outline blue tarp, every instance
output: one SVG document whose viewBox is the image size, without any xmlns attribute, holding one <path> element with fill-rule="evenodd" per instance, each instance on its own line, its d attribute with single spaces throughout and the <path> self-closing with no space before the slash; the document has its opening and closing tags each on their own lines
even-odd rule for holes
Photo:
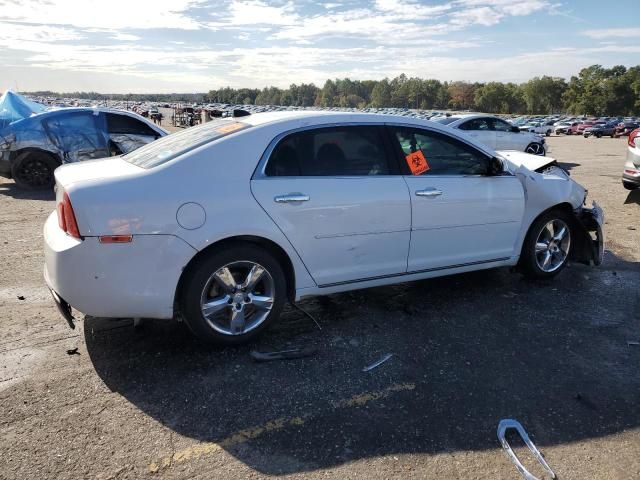
<svg viewBox="0 0 640 480">
<path fill-rule="evenodd" d="M 30 117 L 32 114 L 42 112 L 47 108 L 43 105 L 32 101 L 24 97 L 9 90 L 7 90 L 0 98 L 0 130 L 15 121 Z"/>
</svg>

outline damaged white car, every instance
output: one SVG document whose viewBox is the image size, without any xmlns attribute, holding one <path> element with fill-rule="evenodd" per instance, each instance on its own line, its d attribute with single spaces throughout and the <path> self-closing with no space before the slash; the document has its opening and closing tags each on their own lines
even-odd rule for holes
<svg viewBox="0 0 640 480">
<path fill-rule="evenodd" d="M 497 267 L 516 266 L 529 277 L 544 278 L 556 276 L 570 261 L 599 265 L 603 255 L 603 212 L 597 205 L 585 208 L 586 191 L 551 159 L 519 152 L 497 152 L 440 124 L 417 119 L 371 114 L 299 111 L 255 114 L 237 119 L 222 119 L 168 136 L 123 157 L 63 166 L 56 171 L 58 211 L 51 214 L 44 229 L 46 263 L 44 276 L 63 315 L 73 327 L 72 307 L 91 316 L 182 319 L 201 340 L 229 345 L 248 341 L 276 321 L 286 301 L 294 302 L 301 298 Z"/>
</svg>

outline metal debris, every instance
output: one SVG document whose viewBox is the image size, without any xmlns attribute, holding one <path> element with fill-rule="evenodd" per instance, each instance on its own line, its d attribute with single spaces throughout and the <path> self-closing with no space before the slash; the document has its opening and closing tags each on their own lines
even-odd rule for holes
<svg viewBox="0 0 640 480">
<path fill-rule="evenodd" d="M 515 453 L 505 438 L 505 434 L 507 430 L 512 429 L 516 430 L 533 455 L 544 469 L 548 472 L 552 479 L 557 479 L 556 475 L 544 459 L 542 455 L 535 446 L 522 426 L 518 421 L 511 419 L 504 419 L 499 422 L 497 433 L 498 438 L 501 443 L 503 448 L 514 464 L 522 476 L 527 480 L 540 480 L 533 475 L 524 467 Z"/>
<path fill-rule="evenodd" d="M 255 362 L 264 362 L 278 360 L 285 360 L 303 358 L 314 355 L 318 352 L 315 348 L 307 347 L 305 348 L 297 348 L 279 351 L 269 352 L 250 351 L 250 355 Z"/>
<path fill-rule="evenodd" d="M 306 316 L 312 320 L 316 325 L 319 330 L 322 331 L 322 328 L 317 320 L 309 313 L 293 302 L 290 302 L 290 305 L 301 312 Z"/>
<path fill-rule="evenodd" d="M 386 362 L 395 355 L 392 353 L 390 353 L 385 355 L 380 359 L 366 367 L 361 371 L 366 372 L 367 372 L 372 370 L 376 368 Z"/>
</svg>

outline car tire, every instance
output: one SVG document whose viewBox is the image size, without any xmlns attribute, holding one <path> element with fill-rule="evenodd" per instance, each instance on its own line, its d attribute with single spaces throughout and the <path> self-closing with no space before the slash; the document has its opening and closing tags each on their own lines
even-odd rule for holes
<svg viewBox="0 0 640 480">
<path fill-rule="evenodd" d="M 637 189 L 638 187 L 638 185 L 630 182 L 623 181 L 622 183 L 624 188 L 631 191 Z"/>
<path fill-rule="evenodd" d="M 526 148 L 524 153 L 528 153 L 541 156 L 545 156 L 546 154 L 543 144 L 532 142 Z"/>
<path fill-rule="evenodd" d="M 600 138 L 602 137 L 602 133 L 597 133 L 595 134 L 596 138 Z"/>
<path fill-rule="evenodd" d="M 268 251 L 250 244 L 241 244 L 208 254 L 198 260 L 184 272 L 186 276 L 181 289 L 179 301 L 180 311 L 185 322 L 194 335 L 203 342 L 223 346 L 230 346 L 244 344 L 254 339 L 278 319 L 286 300 L 286 279 L 282 268 L 278 262 Z M 259 278 L 253 286 L 250 271 Z M 205 318 L 206 307 L 212 312 Z"/>
<path fill-rule="evenodd" d="M 45 152 L 39 151 L 28 151 L 19 154 L 13 163 L 11 169 L 12 178 L 18 187 L 28 190 L 41 190 L 53 188 L 55 182 L 54 171 L 60 164 L 53 156 Z"/>
<path fill-rule="evenodd" d="M 545 133 L 545 134 L 548 138 L 551 134 L 551 130 L 547 130 Z"/>
<path fill-rule="evenodd" d="M 557 209 L 545 213 L 536 219 L 530 227 L 523 244 L 519 265 L 521 270 L 526 277 L 533 279 L 547 279 L 557 276 L 566 266 L 571 254 L 573 231 L 573 220 L 570 214 L 562 210 Z"/>
</svg>

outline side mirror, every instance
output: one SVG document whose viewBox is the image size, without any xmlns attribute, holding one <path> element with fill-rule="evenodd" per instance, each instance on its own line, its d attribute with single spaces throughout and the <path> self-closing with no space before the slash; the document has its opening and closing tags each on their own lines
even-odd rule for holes
<svg viewBox="0 0 640 480">
<path fill-rule="evenodd" d="M 494 176 L 501 175 L 504 171 L 504 166 L 502 160 L 497 157 L 492 157 L 489 161 L 487 174 L 490 176 Z"/>
<path fill-rule="evenodd" d="M 519 127 L 515 126 L 512 126 L 511 128 L 511 132 L 514 133 L 520 133 L 520 131 Z"/>
</svg>

